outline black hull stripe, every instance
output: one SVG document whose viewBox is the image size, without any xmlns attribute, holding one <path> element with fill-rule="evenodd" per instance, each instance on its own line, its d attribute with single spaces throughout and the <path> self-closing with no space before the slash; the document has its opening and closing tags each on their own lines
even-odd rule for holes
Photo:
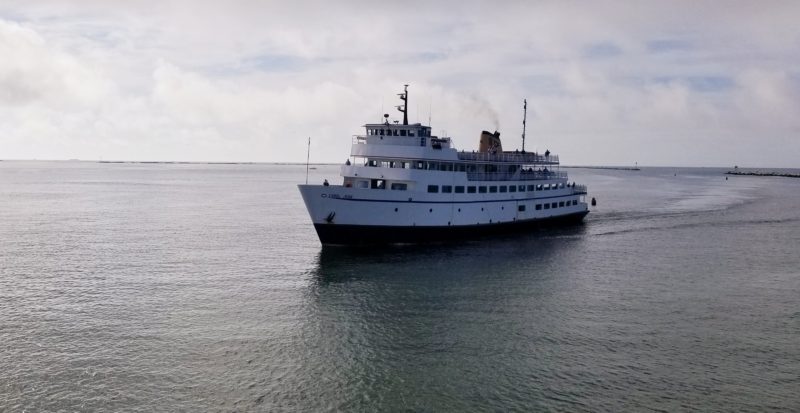
<svg viewBox="0 0 800 413">
<path fill-rule="evenodd" d="M 541 227 L 580 224 L 588 211 L 546 218 L 515 221 L 501 223 L 455 226 L 379 226 L 328 224 L 315 224 L 314 226 L 323 245 L 374 245 L 397 244 L 414 244 L 472 239 L 492 235 L 508 234 L 524 232 Z"/>
<path fill-rule="evenodd" d="M 568 195 L 561 195 L 546 197 L 512 199 L 490 200 L 464 201 L 447 200 L 443 201 L 429 201 L 399 200 L 372 199 L 354 198 L 345 198 L 325 197 L 329 199 L 336 200 L 358 202 L 374 202 L 397 203 L 409 203 L 432 204 L 461 204 L 484 203 L 511 202 L 536 201 L 577 196 L 582 196 L 587 194 L 572 194 Z"/>
</svg>

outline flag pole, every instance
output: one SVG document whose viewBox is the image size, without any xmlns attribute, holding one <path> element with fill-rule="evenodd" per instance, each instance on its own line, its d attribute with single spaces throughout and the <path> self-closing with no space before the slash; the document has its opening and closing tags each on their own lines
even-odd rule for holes
<svg viewBox="0 0 800 413">
<path fill-rule="evenodd" d="M 304 183 L 308 184 L 309 163 L 310 157 L 310 138 L 309 136 L 308 141 L 307 155 L 306 172 L 306 182 Z"/>
</svg>

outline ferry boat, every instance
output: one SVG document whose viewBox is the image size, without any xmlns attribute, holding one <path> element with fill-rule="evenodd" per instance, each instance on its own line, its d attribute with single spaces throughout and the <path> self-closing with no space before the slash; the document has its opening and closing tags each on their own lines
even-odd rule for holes
<svg viewBox="0 0 800 413">
<path fill-rule="evenodd" d="M 456 150 L 450 137 L 433 135 L 431 127 L 418 123 L 408 124 L 408 84 L 399 96 L 404 103 L 396 108 L 403 113 L 403 121 L 390 122 L 388 113 L 384 115 L 384 122 L 364 125 L 365 134 L 353 137 L 350 157 L 341 168 L 342 183 L 316 185 L 302 184 L 298 186 L 322 245 L 346 245 L 422 243 L 456 240 L 494 234 L 525 231 L 544 225 L 580 224 L 589 211 L 586 201 L 587 187 L 569 182 L 567 172 L 559 170 L 559 157 L 547 151 L 542 154 L 524 151 L 525 120 L 523 120 L 523 150 L 503 151 L 499 132 L 482 131 L 477 151 Z"/>
</svg>

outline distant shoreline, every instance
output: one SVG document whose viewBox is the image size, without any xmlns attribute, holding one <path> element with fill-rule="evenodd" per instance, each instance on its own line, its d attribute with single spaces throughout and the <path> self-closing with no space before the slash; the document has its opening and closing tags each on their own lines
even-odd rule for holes
<svg viewBox="0 0 800 413">
<path fill-rule="evenodd" d="M 117 164 L 150 164 L 201 165 L 205 164 L 210 165 L 273 165 L 296 166 L 305 166 L 307 162 L 284 162 L 262 161 L 157 161 L 135 160 L 109 160 L 77 159 L 32 159 L 11 158 L 7 159 L 0 159 L 0 162 L 63 162 Z M 644 168 L 704 168 L 725 169 L 725 166 L 713 166 L 649 165 L 641 167 L 606 166 L 568 165 L 560 165 L 561 168 L 607 170 L 640 171 Z M 774 169 L 795 170 L 799 168 L 795 167 L 740 167 L 740 170 L 732 170 L 724 173 L 732 175 L 800 177 L 800 173 L 774 172 L 765 172 L 761 170 Z M 309 166 L 341 166 L 344 162 L 309 162 Z M 755 172 L 743 172 L 742 169 L 750 170 Z"/>
<path fill-rule="evenodd" d="M 778 172 L 756 171 L 747 172 L 741 171 L 728 171 L 724 173 L 727 175 L 749 176 L 770 177 L 781 177 L 796 178 L 800 178 L 800 174 L 784 173 Z"/>
<path fill-rule="evenodd" d="M 561 165 L 561 168 L 585 169 L 591 169 L 612 170 L 635 171 L 640 171 L 641 169 L 637 167 L 626 167 L 604 166 L 565 166 Z"/>
<path fill-rule="evenodd" d="M 219 165 L 288 165 L 303 166 L 308 165 L 312 166 L 327 165 L 338 165 L 338 163 L 307 163 L 309 164 L 298 162 L 223 162 L 201 161 L 84 161 L 87 162 L 91 162 L 113 164 L 196 164 Z"/>
</svg>

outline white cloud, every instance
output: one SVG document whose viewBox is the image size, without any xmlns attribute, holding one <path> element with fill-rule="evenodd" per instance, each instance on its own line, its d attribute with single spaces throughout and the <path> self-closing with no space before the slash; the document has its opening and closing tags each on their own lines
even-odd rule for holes
<svg viewBox="0 0 800 413">
<path fill-rule="evenodd" d="M 0 66 L 0 103 L 8 105 L 26 105 L 40 102 L 65 109 L 69 109 L 74 106 L 84 107 L 94 105 L 101 101 L 109 94 L 111 85 L 103 80 L 100 71 L 93 67 L 82 64 L 80 60 L 68 54 L 50 49 L 44 39 L 35 32 L 19 24 L 0 20 L 0 56 L 3 56 L 3 62 Z"/>
<path fill-rule="evenodd" d="M 316 161 L 339 161 L 348 155 L 350 138 L 364 122 L 379 120 L 382 112 L 399 115 L 393 108 L 402 84 L 411 83 L 411 120 L 426 122 L 430 111 L 436 132 L 445 130 L 466 150 L 474 147 L 481 129 L 499 128 L 508 147 L 519 146 L 522 98 L 529 100 L 529 145 L 558 152 L 567 163 L 714 164 L 745 164 L 754 148 L 779 148 L 762 156 L 757 162 L 795 165 L 800 148 L 798 112 L 800 99 L 800 28 L 791 20 L 800 13 L 800 5 L 792 2 L 698 2 L 682 4 L 637 2 L 506 2 L 499 6 L 481 1 L 435 4 L 414 1 L 382 4 L 367 1 L 286 3 L 241 0 L 230 2 L 149 1 L 10 2 L 0 7 L 0 141 L 6 158 L 90 158 L 246 161 L 303 161 L 306 136 L 312 136 Z M 685 157 L 687 147 L 695 148 L 696 157 Z"/>
</svg>

